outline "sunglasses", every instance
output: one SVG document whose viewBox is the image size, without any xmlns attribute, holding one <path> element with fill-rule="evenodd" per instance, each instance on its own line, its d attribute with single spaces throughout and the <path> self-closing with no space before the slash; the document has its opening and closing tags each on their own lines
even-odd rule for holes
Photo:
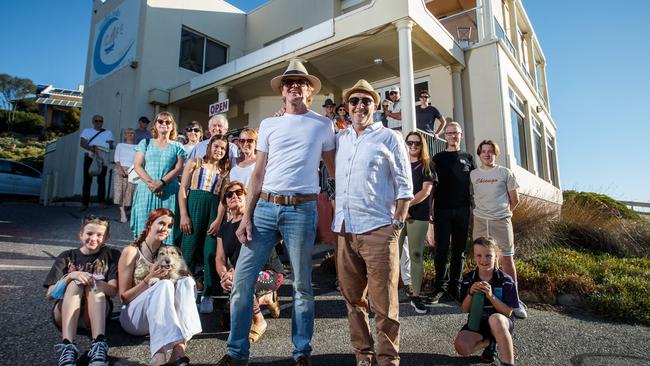
<svg viewBox="0 0 650 366">
<path fill-rule="evenodd" d="M 246 143 L 251 144 L 255 142 L 255 139 L 246 139 L 240 138 L 239 141 L 241 144 L 245 144 Z"/>
<path fill-rule="evenodd" d="M 348 102 L 353 106 L 357 106 L 359 103 L 360 101 L 364 106 L 368 106 L 372 103 L 374 103 L 374 100 L 371 98 L 365 97 L 361 98 L 355 97 L 351 97 L 353 98 L 349 98 Z"/>
<path fill-rule="evenodd" d="M 236 193 L 237 196 L 241 196 L 244 194 L 244 190 L 242 189 L 238 189 L 233 191 L 228 191 L 224 193 L 224 197 L 228 199 L 232 198 Z"/>
<path fill-rule="evenodd" d="M 348 112 L 345 110 L 347 109 L 342 108 L 338 109 L 338 112 L 345 111 L 343 112 Z"/>
<path fill-rule="evenodd" d="M 427 99 L 431 98 L 427 95 L 420 95 L 420 98 Z"/>
<path fill-rule="evenodd" d="M 406 143 L 408 146 L 414 146 L 418 147 L 422 145 L 423 144 L 419 141 L 415 141 L 407 140 Z"/>
<path fill-rule="evenodd" d="M 94 122 L 103 122 L 103 119 L 95 119 Z"/>
<path fill-rule="evenodd" d="M 299 78 L 301 79 L 283 79 L 282 81 L 282 85 L 285 86 L 292 86 L 295 84 L 297 84 L 299 86 L 304 86 L 308 84 L 308 81 L 305 79 Z"/>
<path fill-rule="evenodd" d="M 165 124 L 169 126 L 170 125 L 173 123 L 171 120 L 166 120 L 158 119 L 156 122 L 159 124 Z"/>
<path fill-rule="evenodd" d="M 185 131 L 188 132 L 193 132 L 198 133 L 202 131 L 200 130 L 202 129 L 194 127 L 196 128 L 186 128 Z"/>
<path fill-rule="evenodd" d="M 397 94 L 399 93 L 395 91 L 391 91 L 390 93 L 389 91 L 389 95 Z"/>
</svg>

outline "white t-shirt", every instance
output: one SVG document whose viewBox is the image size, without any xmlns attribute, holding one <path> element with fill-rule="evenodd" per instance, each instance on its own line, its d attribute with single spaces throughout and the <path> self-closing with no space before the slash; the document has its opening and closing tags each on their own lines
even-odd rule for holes
<svg viewBox="0 0 650 366">
<path fill-rule="evenodd" d="M 387 116 L 387 127 L 392 129 L 395 128 L 403 126 L 401 120 L 396 119 Z M 392 113 L 397 113 L 401 112 L 401 99 L 397 101 L 390 104 L 389 103 L 388 111 Z"/>
<path fill-rule="evenodd" d="M 235 163 L 231 169 L 229 175 L 230 182 L 237 181 L 244 183 L 245 188 L 249 185 L 250 178 L 256 164 L 255 162 L 247 167 L 243 168 L 239 166 Z"/>
<path fill-rule="evenodd" d="M 183 148 L 188 155 L 190 154 L 193 149 L 197 144 L 192 144 L 188 143 L 183 146 Z"/>
<path fill-rule="evenodd" d="M 93 128 L 85 128 L 79 137 L 88 141 L 91 139 L 93 140 L 89 142 L 89 146 L 97 146 L 103 148 L 107 151 L 110 149 L 109 141 L 114 141 L 113 135 L 111 130 L 105 130 L 92 139 L 99 131 Z M 83 149 L 86 154 L 93 157 L 93 154 L 87 150 Z"/>
<path fill-rule="evenodd" d="M 286 113 L 280 117 L 273 117 L 265 119 L 260 124 L 257 150 L 268 153 L 266 171 L 262 188 L 263 191 L 284 194 L 312 194 L 320 192 L 318 177 L 319 162 L 323 151 L 331 151 L 335 149 L 335 135 L 333 125 L 329 119 L 309 110 L 307 113 L 298 115 Z"/>
<path fill-rule="evenodd" d="M 493 220 L 500 220 L 512 216 L 509 204 L 508 192 L 516 190 L 519 186 L 515 177 L 511 170 L 501 166 L 497 165 L 490 169 L 485 169 L 481 168 L 475 169 L 470 172 L 470 180 L 472 184 L 473 196 L 475 207 L 473 211 L 474 215 L 479 218 Z"/>
<path fill-rule="evenodd" d="M 124 167 L 129 167 L 133 164 L 135 153 L 135 149 L 137 145 L 133 144 L 122 143 L 118 143 L 115 149 L 114 158 L 114 162 L 118 163 Z"/>
</svg>

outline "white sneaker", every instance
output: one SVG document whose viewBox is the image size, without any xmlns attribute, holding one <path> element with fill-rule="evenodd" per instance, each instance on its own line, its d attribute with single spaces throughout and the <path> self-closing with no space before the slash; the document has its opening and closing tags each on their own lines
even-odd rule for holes
<svg viewBox="0 0 650 366">
<path fill-rule="evenodd" d="M 209 297 L 202 297 L 201 301 L 199 305 L 199 312 L 204 314 L 208 314 L 213 312 L 213 301 L 212 297 L 207 296 Z"/>
<path fill-rule="evenodd" d="M 527 310 L 526 312 L 527 307 L 520 299 L 519 301 L 519 307 L 513 309 L 513 314 L 516 318 L 521 319 L 525 319 L 528 317 Z"/>
</svg>

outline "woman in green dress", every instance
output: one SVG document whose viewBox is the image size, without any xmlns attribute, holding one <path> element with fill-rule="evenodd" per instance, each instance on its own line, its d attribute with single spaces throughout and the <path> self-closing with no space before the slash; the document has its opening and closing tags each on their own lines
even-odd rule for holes
<svg viewBox="0 0 650 366">
<path fill-rule="evenodd" d="M 151 129 L 152 138 L 143 140 L 137 145 L 134 163 L 134 168 L 140 178 L 137 186 L 132 205 L 131 224 L 131 229 L 134 234 L 141 233 L 145 228 L 147 217 L 152 210 L 159 208 L 166 208 L 175 213 L 176 207 L 176 200 L 179 188 L 177 176 L 181 173 L 186 155 L 182 145 L 175 141 L 177 130 L 174 114 L 165 111 L 157 114 Z M 174 236 L 174 231 L 165 239 L 165 244 L 170 244 Z"/>
</svg>

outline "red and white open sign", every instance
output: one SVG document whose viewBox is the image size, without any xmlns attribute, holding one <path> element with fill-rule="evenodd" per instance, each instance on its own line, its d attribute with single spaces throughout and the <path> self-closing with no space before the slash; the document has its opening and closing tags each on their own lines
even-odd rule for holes
<svg viewBox="0 0 650 366">
<path fill-rule="evenodd" d="M 228 111 L 229 109 L 229 99 L 227 99 L 222 101 L 214 103 L 209 106 L 209 115 L 210 117 L 215 115 L 224 113 Z"/>
</svg>

